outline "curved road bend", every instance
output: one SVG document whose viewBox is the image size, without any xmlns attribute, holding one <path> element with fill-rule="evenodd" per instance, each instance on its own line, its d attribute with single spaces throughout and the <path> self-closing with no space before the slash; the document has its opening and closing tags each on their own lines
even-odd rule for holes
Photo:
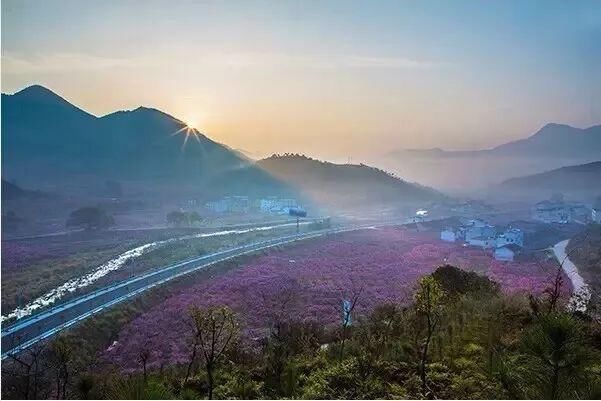
<svg viewBox="0 0 601 401">
<path fill-rule="evenodd" d="M 578 311 L 586 311 L 586 306 L 591 296 L 590 289 L 578 271 L 574 263 L 568 258 L 568 254 L 566 252 L 566 248 L 569 242 L 569 238 L 568 240 L 564 240 L 558 243 L 552 248 L 555 256 L 564 271 L 571 281 L 573 289 L 573 295 L 570 301 L 570 307 Z"/>
<path fill-rule="evenodd" d="M 355 226 L 347 228 L 321 230 L 310 233 L 285 236 L 229 249 L 160 268 L 139 276 L 106 287 L 56 306 L 2 328 L 1 342 L 2 350 L 1 359 L 3 360 L 12 354 L 16 354 L 40 341 L 50 337 L 62 330 L 75 324 L 114 305 L 131 298 L 145 291 L 181 276 L 207 267 L 220 262 L 257 251 L 298 241 L 333 234 L 381 226 L 405 224 L 407 222 L 390 222 L 384 223 Z"/>
</svg>

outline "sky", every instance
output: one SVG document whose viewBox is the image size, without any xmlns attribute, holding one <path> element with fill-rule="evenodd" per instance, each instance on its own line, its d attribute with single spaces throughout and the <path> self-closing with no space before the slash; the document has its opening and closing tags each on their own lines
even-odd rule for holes
<svg viewBox="0 0 601 401">
<path fill-rule="evenodd" d="M 187 122 L 213 139 L 255 156 L 297 151 L 328 160 L 360 160 L 397 149 L 414 148 L 476 149 L 489 147 L 529 135 L 550 121 L 584 127 L 601 123 L 601 1 L 477 1 L 332 1 L 320 0 L 222 1 L 2 0 L 1 31 L 2 93 L 12 93 L 32 84 L 44 85 L 95 116 L 142 106 L 155 107 Z"/>
</svg>

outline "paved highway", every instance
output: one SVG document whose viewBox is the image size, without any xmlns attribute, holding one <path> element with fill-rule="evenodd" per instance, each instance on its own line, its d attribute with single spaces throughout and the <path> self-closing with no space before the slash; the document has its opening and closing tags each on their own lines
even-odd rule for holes
<svg viewBox="0 0 601 401">
<path fill-rule="evenodd" d="M 207 267 L 226 260 L 265 249 L 311 238 L 380 226 L 404 224 L 399 222 L 384 223 L 323 230 L 302 234 L 291 235 L 263 241 L 218 252 L 153 270 L 144 274 L 106 287 L 74 299 L 41 312 L 28 318 L 21 319 L 11 325 L 2 328 L 1 342 L 2 350 L 1 358 L 5 359 L 12 354 L 16 354 L 38 342 L 50 337 L 63 330 L 89 317 L 154 287 L 181 276 Z"/>
</svg>

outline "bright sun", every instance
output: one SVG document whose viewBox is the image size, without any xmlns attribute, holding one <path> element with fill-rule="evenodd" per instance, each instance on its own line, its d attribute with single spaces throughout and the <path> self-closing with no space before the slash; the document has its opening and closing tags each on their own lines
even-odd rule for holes
<svg viewBox="0 0 601 401">
<path fill-rule="evenodd" d="M 185 122 L 188 128 L 198 130 L 199 124 L 200 126 L 198 119 L 192 118 L 188 118 L 190 119 L 186 119 Z"/>
</svg>

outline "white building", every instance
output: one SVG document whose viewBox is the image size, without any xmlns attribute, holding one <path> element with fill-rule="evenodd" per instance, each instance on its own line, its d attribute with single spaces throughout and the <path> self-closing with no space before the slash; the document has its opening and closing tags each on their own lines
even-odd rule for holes
<svg viewBox="0 0 601 401">
<path fill-rule="evenodd" d="M 206 208 L 214 212 L 219 213 L 231 213 L 229 212 L 245 213 L 249 211 L 250 207 L 250 201 L 248 196 L 227 196 L 215 201 L 207 202 L 205 205 Z"/>
<path fill-rule="evenodd" d="M 601 207 L 593 207 L 592 210 L 591 214 L 591 218 L 594 223 L 601 223 Z"/>
<path fill-rule="evenodd" d="M 485 248 L 494 248 L 496 245 L 496 240 L 494 237 L 484 236 L 481 236 L 477 237 L 473 237 L 468 240 L 467 238 L 466 241 L 469 245 L 474 246 Z"/>
<path fill-rule="evenodd" d="M 496 229 L 494 226 L 486 224 L 487 223 L 482 224 L 478 223 L 467 227 L 465 233 L 465 239 L 468 243 L 472 239 L 482 237 L 490 238 L 494 238 L 496 234 Z"/>
<path fill-rule="evenodd" d="M 583 223 L 587 221 L 591 213 L 590 214 L 589 208 L 582 204 L 570 204 L 569 207 L 570 216 L 570 220 L 578 221 Z"/>
<path fill-rule="evenodd" d="M 440 238 L 441 240 L 449 242 L 455 242 L 457 238 L 455 231 L 449 228 L 448 228 L 441 231 Z"/>
<path fill-rule="evenodd" d="M 546 223 L 559 223 L 564 224 L 569 222 L 571 218 L 570 215 L 570 208 L 566 204 L 562 202 L 545 200 L 536 204 L 534 209 L 533 216 L 534 219 Z"/>
<path fill-rule="evenodd" d="M 224 199 L 219 199 L 221 200 L 207 202 L 205 205 L 206 208 L 214 212 L 219 213 L 224 213 L 228 211 L 229 211 L 229 203 Z"/>
<path fill-rule="evenodd" d="M 520 250 L 519 246 L 510 244 L 496 248 L 494 254 L 495 259 L 501 261 L 513 261 L 515 257 L 519 254 Z"/>
<path fill-rule="evenodd" d="M 510 228 L 503 233 L 497 237 L 496 244 L 497 247 L 502 247 L 506 245 L 514 244 L 523 247 L 524 245 L 524 234 L 522 230 L 515 228 Z"/>
<path fill-rule="evenodd" d="M 288 213 L 289 209 L 294 207 L 298 207 L 297 199 L 287 198 L 269 197 L 260 200 L 260 210 L 265 213 Z"/>
</svg>

